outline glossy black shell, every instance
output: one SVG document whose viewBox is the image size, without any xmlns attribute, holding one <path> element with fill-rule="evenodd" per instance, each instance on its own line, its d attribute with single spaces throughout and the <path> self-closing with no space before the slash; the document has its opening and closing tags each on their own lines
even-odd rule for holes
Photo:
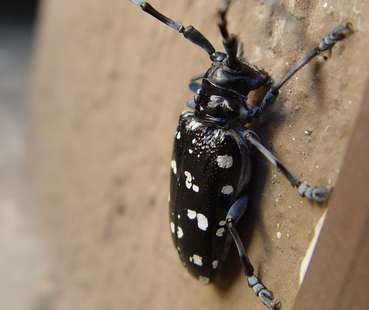
<svg viewBox="0 0 369 310">
<path fill-rule="evenodd" d="M 227 58 L 221 62 L 213 62 L 211 66 L 204 76 L 201 85 L 201 89 L 196 99 L 196 116 L 202 119 L 210 117 L 214 117 L 226 124 L 230 125 L 234 120 L 240 118 L 240 110 L 242 107 L 247 110 L 251 109 L 247 104 L 247 96 L 252 91 L 268 84 L 271 80 L 267 73 L 245 62 L 237 61 L 237 69 L 232 69 L 227 66 Z M 214 95 L 223 98 L 227 103 L 227 108 L 222 105 L 214 106 L 212 98 Z"/>
<path fill-rule="evenodd" d="M 183 263 L 190 273 L 204 283 L 210 282 L 225 259 L 229 248 L 229 242 L 225 227 L 225 218 L 232 203 L 244 192 L 250 176 L 250 163 L 248 147 L 240 142 L 237 134 L 233 128 L 228 130 L 204 125 L 201 120 L 196 119 L 193 112 L 186 112 L 181 115 L 175 137 L 171 167 L 169 207 L 170 225 L 173 241 Z"/>
</svg>

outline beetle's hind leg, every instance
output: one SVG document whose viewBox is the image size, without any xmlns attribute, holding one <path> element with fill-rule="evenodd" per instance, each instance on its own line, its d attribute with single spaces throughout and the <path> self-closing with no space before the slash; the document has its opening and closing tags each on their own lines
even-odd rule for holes
<svg viewBox="0 0 369 310">
<path fill-rule="evenodd" d="M 244 246 L 236 229 L 234 225 L 235 225 L 245 212 L 247 208 L 248 198 L 246 195 L 238 199 L 231 207 L 228 212 L 226 219 L 226 226 L 234 241 L 236 245 L 238 252 L 247 280 L 249 286 L 264 305 L 271 309 L 276 310 L 280 308 L 280 302 L 273 299 L 273 293 L 265 287 L 258 277 L 254 273 L 254 268 L 250 261 L 248 257 Z"/>
<path fill-rule="evenodd" d="M 245 130 L 241 135 L 250 143 L 263 155 L 286 177 L 293 187 L 295 187 L 300 195 L 307 198 L 312 201 L 319 203 L 321 203 L 327 200 L 332 189 L 328 187 L 322 186 L 319 187 L 315 186 L 311 186 L 306 183 L 301 181 L 296 177 L 272 154 L 265 146 L 260 143 L 256 137 L 256 134 L 249 130 Z"/>
</svg>

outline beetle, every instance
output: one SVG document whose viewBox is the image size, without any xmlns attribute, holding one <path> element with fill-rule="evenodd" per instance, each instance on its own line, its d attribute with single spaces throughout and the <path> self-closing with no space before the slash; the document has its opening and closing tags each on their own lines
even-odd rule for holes
<svg viewBox="0 0 369 310">
<path fill-rule="evenodd" d="M 273 298 L 273 294 L 256 275 L 237 230 L 236 225 L 247 209 L 251 171 L 250 153 L 255 149 L 265 156 L 287 179 L 300 195 L 314 202 L 321 203 L 328 199 L 331 188 L 324 186 L 312 186 L 293 175 L 260 141 L 256 133 L 246 127 L 263 115 L 276 100 L 280 89 L 291 77 L 314 58 L 323 52 L 332 49 L 336 43 L 350 35 L 354 31 L 351 23 L 340 24 L 320 40 L 319 44 L 308 52 L 276 83 L 267 72 L 256 67 L 246 61 L 243 56 L 243 46 L 236 36 L 228 32 L 227 15 L 232 0 L 223 0 L 218 10 L 218 26 L 223 42 L 224 52 L 217 51 L 205 36 L 192 26 L 186 27 L 162 14 L 146 1 L 130 0 L 144 11 L 181 34 L 188 40 L 208 53 L 211 63 L 207 71 L 190 79 L 189 87 L 196 95 L 186 103 L 190 110 L 181 114 L 175 137 L 171 165 L 169 207 L 170 227 L 172 238 L 181 260 L 189 272 L 203 283 L 209 283 L 215 276 L 225 260 L 233 240 L 237 248 L 248 284 L 262 303 L 271 309 L 277 309 L 282 304 Z M 263 87 L 267 89 L 258 105 L 251 106 L 247 100 L 249 93 Z"/>
</svg>

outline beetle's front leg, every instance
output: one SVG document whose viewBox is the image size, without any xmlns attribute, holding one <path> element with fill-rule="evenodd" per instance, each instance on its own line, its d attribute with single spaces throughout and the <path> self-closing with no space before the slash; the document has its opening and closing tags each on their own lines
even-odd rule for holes
<svg viewBox="0 0 369 310">
<path fill-rule="evenodd" d="M 231 207 L 228 212 L 226 219 L 226 226 L 234 241 L 236 245 L 238 252 L 247 280 L 249 287 L 253 289 L 254 292 L 261 302 L 269 308 L 275 310 L 280 308 L 280 302 L 273 299 L 273 293 L 265 287 L 258 277 L 254 273 L 254 268 L 250 261 L 248 257 L 244 246 L 236 229 L 234 225 L 235 225 L 245 212 L 247 208 L 248 198 L 245 194 L 235 202 Z"/>
<path fill-rule="evenodd" d="M 203 72 L 203 73 L 198 74 L 192 77 L 190 81 L 189 82 L 188 86 L 191 91 L 196 94 L 198 94 L 201 88 L 201 83 L 197 82 L 203 79 L 206 73 L 207 72 Z"/>
<path fill-rule="evenodd" d="M 301 196 L 305 197 L 314 202 L 321 203 L 327 200 L 332 189 L 328 187 L 322 186 L 318 187 L 309 185 L 305 182 L 300 181 L 298 178 L 291 174 L 289 170 L 264 146 L 256 139 L 256 134 L 249 130 L 244 130 L 241 134 L 246 140 L 254 146 L 261 153 L 286 177 L 293 187 L 295 187 Z"/>
<path fill-rule="evenodd" d="M 266 83 L 267 89 L 267 90 L 265 94 L 261 100 L 261 102 L 251 109 L 251 114 L 250 112 L 249 118 L 254 119 L 258 118 L 267 108 L 268 107 L 273 105 L 277 98 L 279 94 L 279 90 L 274 88 L 273 85 L 273 80 L 270 76 Z"/>
<path fill-rule="evenodd" d="M 199 94 L 201 90 L 201 84 L 199 81 L 203 79 L 206 73 L 207 72 L 203 72 L 203 73 L 193 76 L 189 82 L 188 86 L 191 91 L 196 94 L 196 95 L 186 102 L 186 104 L 189 108 L 194 109 L 196 108 L 196 102 Z"/>
<path fill-rule="evenodd" d="M 308 51 L 303 57 L 290 68 L 280 81 L 275 84 L 270 88 L 261 101 L 259 105 L 252 110 L 252 117 L 257 118 L 271 106 L 275 101 L 279 93 L 280 88 L 296 74 L 300 70 L 313 59 L 325 51 L 330 51 L 334 46 L 338 42 L 348 37 L 354 32 L 352 23 L 338 24 L 332 31 L 322 38 L 317 46 Z"/>
</svg>

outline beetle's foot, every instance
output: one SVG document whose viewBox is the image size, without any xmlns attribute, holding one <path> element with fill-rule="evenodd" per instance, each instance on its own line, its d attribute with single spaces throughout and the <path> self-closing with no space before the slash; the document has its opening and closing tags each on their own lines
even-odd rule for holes
<svg viewBox="0 0 369 310">
<path fill-rule="evenodd" d="M 298 189 L 299 194 L 303 197 L 305 197 L 310 200 L 319 203 L 325 202 L 329 197 L 330 194 L 332 190 L 332 188 L 323 186 L 319 187 L 311 186 L 305 183 L 301 183 Z"/>
<path fill-rule="evenodd" d="M 280 309 L 281 305 L 281 303 L 279 300 L 275 300 L 274 301 L 272 292 L 266 289 L 262 289 L 259 293 L 258 296 L 263 304 L 267 306 L 269 308 L 273 310 L 277 310 Z"/>
<path fill-rule="evenodd" d="M 248 280 L 248 285 L 252 288 L 254 292 L 259 298 L 262 303 L 263 304 L 269 308 L 269 309 L 276 310 L 280 309 L 281 304 L 280 301 L 276 300 L 273 299 L 273 293 L 265 287 L 261 281 L 255 276 L 250 276 L 252 277 L 248 277 L 247 282 Z"/>
<path fill-rule="evenodd" d="M 319 50 L 321 51 L 330 50 L 335 44 L 337 42 L 344 39 L 349 36 L 354 32 L 354 28 L 352 24 L 349 22 L 347 23 L 338 25 L 320 41 L 319 46 Z"/>
</svg>

